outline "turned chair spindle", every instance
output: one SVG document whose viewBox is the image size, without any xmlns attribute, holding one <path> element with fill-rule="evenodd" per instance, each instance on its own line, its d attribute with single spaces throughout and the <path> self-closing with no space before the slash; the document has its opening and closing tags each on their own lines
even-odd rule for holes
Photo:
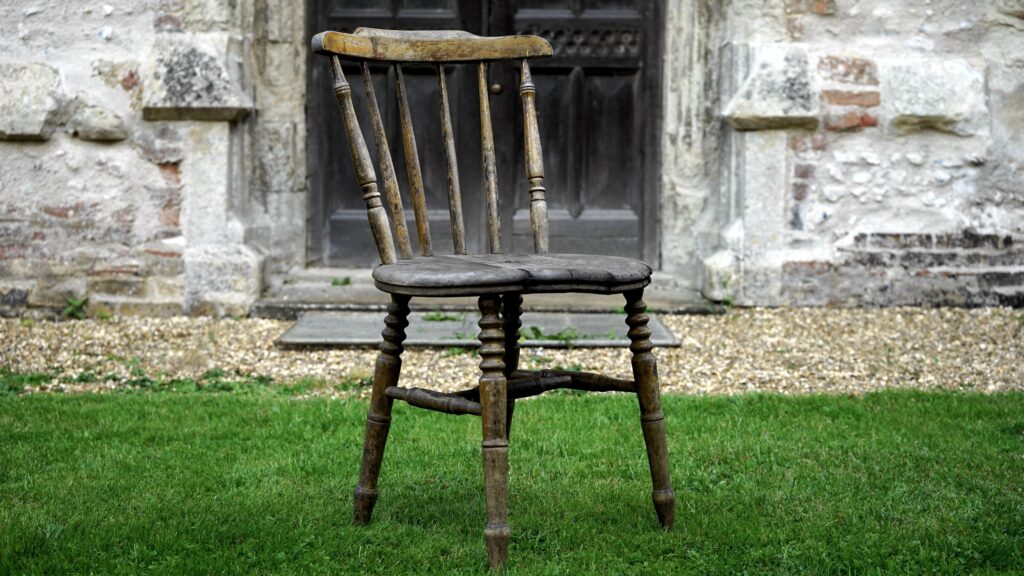
<svg viewBox="0 0 1024 576">
<path fill-rule="evenodd" d="M 461 31 L 396 31 L 361 28 L 350 34 L 325 31 L 313 38 L 313 49 L 329 57 L 350 153 L 381 263 L 372 273 L 377 287 L 391 295 L 373 378 L 360 473 L 354 497 L 354 522 L 369 523 L 378 495 L 378 480 L 390 426 L 392 402 L 399 400 L 416 407 L 449 414 L 479 416 L 482 423 L 482 455 L 486 495 L 485 543 L 491 568 L 500 568 L 508 562 L 509 528 L 507 504 L 509 438 L 516 400 L 558 389 L 636 393 L 652 479 L 654 508 L 661 526 L 670 528 L 674 520 L 675 496 L 669 474 L 665 424 L 643 290 L 651 281 L 651 267 L 630 258 L 551 253 L 543 158 L 534 81 L 528 60 L 552 55 L 550 44 L 536 36 L 480 37 Z M 519 337 L 524 293 L 577 292 L 624 295 L 633 378 L 628 380 L 584 372 L 520 370 L 519 365 Z M 480 379 L 477 387 L 451 394 L 398 385 L 411 297 L 477 296 L 480 313 Z M 506 253 L 501 242 L 499 176 L 488 80 L 488 64 L 500 60 L 517 61 L 520 72 L 519 100 L 522 113 L 525 165 L 534 255 Z M 434 256 L 428 217 L 426 193 L 403 69 L 404 63 L 425 63 L 436 67 L 442 143 L 454 256 Z M 469 255 L 446 67 L 475 64 L 479 102 L 480 140 L 486 223 L 486 254 Z M 392 67 L 408 187 L 419 246 L 419 256 L 414 256 L 400 188 L 370 69 L 375 61 Z M 340 58 L 359 61 L 377 157 L 380 182 L 359 125 L 351 88 L 343 72 Z"/>
</svg>

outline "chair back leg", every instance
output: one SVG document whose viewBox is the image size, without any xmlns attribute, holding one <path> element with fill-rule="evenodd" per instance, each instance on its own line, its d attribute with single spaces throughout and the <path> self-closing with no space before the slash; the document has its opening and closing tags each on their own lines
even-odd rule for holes
<svg viewBox="0 0 1024 576">
<path fill-rule="evenodd" d="M 391 421 L 392 398 L 386 396 L 385 391 L 388 387 L 397 385 L 401 367 L 402 345 L 406 337 L 405 329 L 408 325 L 409 305 L 410 297 L 393 295 L 385 322 L 380 349 L 374 372 L 369 411 L 366 422 L 364 446 L 360 474 L 354 497 L 354 523 L 358 525 L 369 523 L 378 496 L 377 483 Z"/>
<path fill-rule="evenodd" d="M 660 390 L 655 357 L 652 353 L 653 346 L 650 340 L 651 333 L 648 327 L 649 317 L 646 313 L 646 303 L 642 300 L 643 289 L 625 293 L 628 331 L 632 356 L 632 367 L 641 413 L 641 423 L 647 451 L 653 486 L 653 501 L 661 526 L 666 529 L 672 528 L 675 512 L 675 495 L 670 480 L 664 415 L 660 402 Z"/>
</svg>

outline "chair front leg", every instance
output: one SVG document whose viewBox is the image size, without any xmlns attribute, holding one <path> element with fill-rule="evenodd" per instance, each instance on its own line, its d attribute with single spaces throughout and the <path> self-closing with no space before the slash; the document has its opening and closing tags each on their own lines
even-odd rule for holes
<svg viewBox="0 0 1024 576">
<path fill-rule="evenodd" d="M 642 301 L 643 289 L 626 293 L 626 322 L 629 327 L 628 336 L 631 342 L 632 367 L 641 413 L 641 421 L 653 484 L 653 501 L 661 526 L 667 529 L 673 526 L 675 511 L 675 494 L 670 480 L 664 416 L 660 402 L 660 392 L 656 361 L 651 351 L 653 346 L 650 340 L 651 333 L 648 327 L 649 317 L 646 313 L 646 304 Z"/>
<path fill-rule="evenodd" d="M 502 309 L 501 314 L 503 322 L 505 349 L 504 354 L 504 371 L 506 379 L 510 379 L 512 373 L 518 370 L 520 355 L 519 337 L 522 324 L 521 320 L 523 299 L 521 294 L 512 293 L 502 296 Z M 506 436 L 510 437 L 512 422 L 515 406 L 515 398 L 508 398 L 506 410 Z"/>
<path fill-rule="evenodd" d="M 482 449 L 487 509 L 487 521 L 484 532 L 490 567 L 496 569 L 507 565 L 510 530 L 507 521 L 507 499 L 508 445 L 506 423 L 507 382 L 504 361 L 505 355 L 503 323 L 500 315 L 501 301 L 499 296 L 484 296 L 479 299 L 481 318 L 479 322 L 481 347 L 479 351 L 481 358 L 480 398 L 483 435 Z"/>
<path fill-rule="evenodd" d="M 379 347 L 380 351 L 375 367 L 369 410 L 366 422 L 364 446 L 359 480 L 354 495 L 354 523 L 360 525 L 369 523 L 378 495 L 377 484 L 391 420 L 392 399 L 385 396 L 385 389 L 398 383 L 401 365 L 402 344 L 406 338 L 405 329 L 408 325 L 409 305 L 410 297 L 393 295 L 385 321 L 386 326 L 382 333 L 383 340 Z"/>
</svg>

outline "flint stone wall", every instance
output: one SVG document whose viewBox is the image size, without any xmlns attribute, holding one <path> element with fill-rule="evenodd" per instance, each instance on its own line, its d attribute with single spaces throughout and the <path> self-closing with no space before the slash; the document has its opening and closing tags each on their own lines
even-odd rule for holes
<svg viewBox="0 0 1024 576">
<path fill-rule="evenodd" d="M 790 0 L 775 2 L 738 0 L 728 3 L 685 1 L 670 12 L 681 55 L 667 53 L 667 115 L 679 125 L 666 133 L 663 267 L 700 280 L 698 290 L 711 299 L 754 305 L 1021 305 L 1024 301 L 1024 3 L 1014 0 L 963 2 L 948 0 L 901 4 L 877 0 Z M 696 273 L 689 264 L 698 258 L 703 264 Z M 693 229 L 689 243 L 677 240 Z"/>
<path fill-rule="evenodd" d="M 1024 253 L 1024 4 L 1019 0 L 892 2 L 880 0 L 668 0 L 665 26 L 660 231 L 662 276 L 711 299 L 753 305 L 1021 304 Z M 0 314 L 53 314 L 73 299 L 88 297 L 91 313 L 245 314 L 266 286 L 305 266 L 307 205 L 304 112 L 308 39 L 304 4 L 277 0 L 114 0 L 100 4 L 79 0 L 13 0 L 0 7 Z"/>
<path fill-rule="evenodd" d="M 291 3 L 261 0 L 24 1 L 0 3 L 0 215 L 0 314 L 53 314 L 73 299 L 87 298 L 91 314 L 246 314 L 269 276 L 303 264 L 305 249 L 305 196 L 303 108 L 306 35 Z"/>
</svg>

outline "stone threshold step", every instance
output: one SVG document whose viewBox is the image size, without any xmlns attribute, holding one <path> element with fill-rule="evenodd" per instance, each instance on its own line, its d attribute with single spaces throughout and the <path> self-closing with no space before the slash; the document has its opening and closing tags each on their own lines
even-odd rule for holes
<svg viewBox="0 0 1024 576">
<path fill-rule="evenodd" d="M 626 336 L 625 313 L 567 313 L 525 312 L 522 318 L 521 347 L 576 348 L 628 347 L 630 343 Z M 375 346 L 379 344 L 384 318 L 383 312 L 310 312 L 299 317 L 295 324 L 274 343 L 281 347 L 354 347 Z M 479 314 L 472 312 L 435 312 L 412 312 L 404 346 L 410 347 L 478 347 L 477 341 Z M 651 342 L 658 347 L 678 347 L 679 343 L 673 334 L 655 315 L 650 315 Z"/>
</svg>

